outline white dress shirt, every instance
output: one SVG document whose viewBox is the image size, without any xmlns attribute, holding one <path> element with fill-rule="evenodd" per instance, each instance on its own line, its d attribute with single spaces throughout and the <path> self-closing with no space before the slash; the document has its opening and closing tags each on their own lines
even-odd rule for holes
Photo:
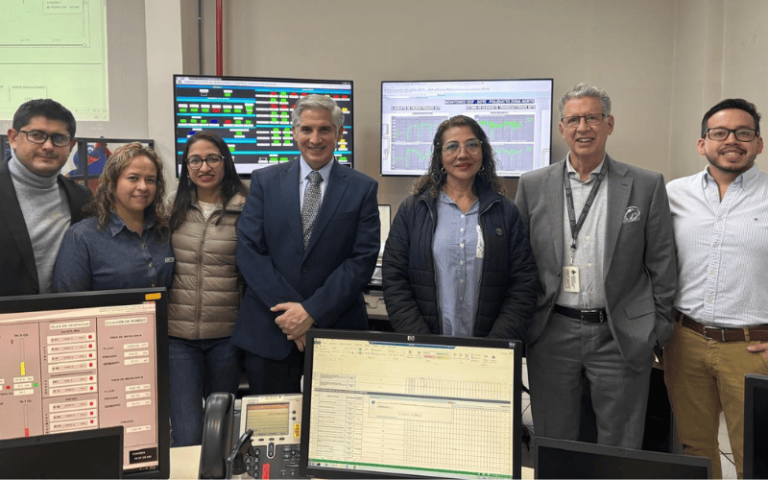
<svg viewBox="0 0 768 480">
<path fill-rule="evenodd" d="M 765 292 L 768 285 L 768 176 L 754 166 L 731 183 L 721 202 L 718 186 L 706 169 L 700 173 L 670 182 L 667 187 L 673 221 L 678 263 L 678 285 L 674 307 L 691 318 L 705 325 L 725 328 L 744 327 L 768 323 L 768 296 Z"/>
</svg>

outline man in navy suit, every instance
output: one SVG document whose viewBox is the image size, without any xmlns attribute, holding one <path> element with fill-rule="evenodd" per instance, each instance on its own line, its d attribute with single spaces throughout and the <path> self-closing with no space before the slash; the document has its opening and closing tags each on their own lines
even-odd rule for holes
<svg viewBox="0 0 768 480">
<path fill-rule="evenodd" d="M 343 112 L 330 97 L 310 95 L 297 102 L 292 117 L 294 139 L 301 153 L 300 160 L 253 171 L 249 195 L 238 225 L 237 263 L 246 281 L 247 289 L 232 339 L 233 343 L 246 351 L 246 362 L 251 394 L 299 392 L 302 371 L 305 334 L 309 328 L 368 329 L 368 320 L 362 291 L 372 276 L 379 248 L 379 230 L 377 182 L 361 173 L 340 165 L 334 159 L 333 153 L 343 133 Z"/>
</svg>

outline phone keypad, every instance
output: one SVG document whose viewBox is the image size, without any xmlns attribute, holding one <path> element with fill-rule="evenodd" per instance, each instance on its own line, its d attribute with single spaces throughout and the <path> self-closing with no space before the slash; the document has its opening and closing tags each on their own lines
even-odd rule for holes
<svg viewBox="0 0 768 480">
<path fill-rule="evenodd" d="M 255 456 L 246 456 L 245 461 L 248 474 L 255 479 L 295 479 L 304 478 L 299 475 L 300 445 L 277 445 L 271 444 L 268 446 L 254 446 Z M 266 453 L 273 453 L 274 458 L 267 458 Z"/>
</svg>

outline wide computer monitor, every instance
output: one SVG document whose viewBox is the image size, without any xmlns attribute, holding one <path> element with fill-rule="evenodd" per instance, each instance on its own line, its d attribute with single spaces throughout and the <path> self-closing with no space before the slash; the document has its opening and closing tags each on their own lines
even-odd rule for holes
<svg viewBox="0 0 768 480">
<path fill-rule="evenodd" d="M 590 443 L 537 437 L 535 441 L 534 474 L 537 479 L 704 479 L 711 478 L 711 463 L 708 458 L 631 449 Z"/>
<path fill-rule="evenodd" d="M 310 477 L 335 478 L 429 477 L 435 478 L 496 479 L 520 478 L 521 400 L 521 343 L 516 341 L 359 331 L 324 330 L 310 329 L 306 338 L 300 472 Z"/>
<path fill-rule="evenodd" d="M 744 434 L 743 478 L 748 479 L 768 478 L 768 406 L 768 375 L 747 374 L 745 382 L 745 401 Z"/>
<path fill-rule="evenodd" d="M 432 151 L 432 142 L 438 126 L 442 121 L 459 114 L 471 117 L 477 121 L 487 135 L 495 153 L 497 174 L 503 177 L 518 177 L 524 173 L 550 164 L 553 79 L 522 79 L 516 80 L 422 81 L 383 81 L 381 89 L 381 175 L 419 176 L 426 172 Z"/>
<path fill-rule="evenodd" d="M 217 76 L 174 75 L 174 126 L 177 175 L 179 175 L 184 148 L 188 138 L 200 130 L 213 130 L 225 141 L 233 157 L 238 174 L 248 176 L 256 169 L 290 161 L 299 158 L 300 153 L 293 139 L 291 127 L 291 116 L 295 103 L 301 98 L 310 94 L 326 95 L 334 99 L 344 113 L 344 133 L 334 153 L 339 164 L 354 167 L 353 130 L 353 81 L 339 80 L 278 79 L 274 78 Z"/>
<path fill-rule="evenodd" d="M 12 478 L 99 479 L 111 479 L 122 478 L 123 456 L 123 427 L 112 427 L 0 440 L 0 478 Z"/>
<path fill-rule="evenodd" d="M 170 440 L 167 311 L 167 291 L 162 288 L 70 293 L 0 298 L 0 440 L 119 426 L 124 428 L 123 477 L 128 478 L 168 478 Z"/>
</svg>

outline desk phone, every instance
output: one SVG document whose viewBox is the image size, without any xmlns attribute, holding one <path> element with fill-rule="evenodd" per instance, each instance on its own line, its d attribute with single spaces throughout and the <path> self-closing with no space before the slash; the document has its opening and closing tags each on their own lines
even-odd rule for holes
<svg viewBox="0 0 768 480">
<path fill-rule="evenodd" d="M 282 395 L 269 395 L 247 396 L 242 398 L 239 432 L 241 435 L 249 429 L 253 431 L 251 442 L 255 455 L 245 457 L 248 474 L 255 479 L 265 479 L 300 478 L 299 470 L 302 400 L 302 394 L 286 394 Z"/>
</svg>

